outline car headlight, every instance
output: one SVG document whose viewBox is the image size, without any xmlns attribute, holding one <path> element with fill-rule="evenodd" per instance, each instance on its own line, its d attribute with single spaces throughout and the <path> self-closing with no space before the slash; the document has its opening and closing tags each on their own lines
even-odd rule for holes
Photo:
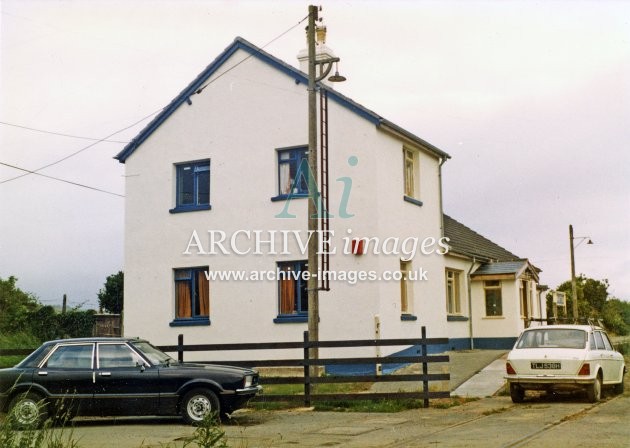
<svg viewBox="0 0 630 448">
<path fill-rule="evenodd" d="M 252 386 L 253 380 L 253 375 L 246 375 L 244 379 L 244 388 L 248 388 Z"/>
</svg>

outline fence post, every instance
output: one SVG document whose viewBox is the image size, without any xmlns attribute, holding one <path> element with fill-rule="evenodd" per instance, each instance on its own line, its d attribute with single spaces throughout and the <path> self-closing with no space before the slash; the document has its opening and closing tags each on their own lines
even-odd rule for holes
<svg viewBox="0 0 630 448">
<path fill-rule="evenodd" d="M 309 360 L 309 353 L 310 349 L 309 336 L 308 331 L 304 331 L 303 335 L 304 347 L 304 385 L 304 403 L 305 407 L 310 407 L 311 403 L 310 397 L 311 393 L 310 369 Z"/>
<path fill-rule="evenodd" d="M 428 372 L 428 365 L 425 358 L 422 364 L 422 369 L 424 377 L 423 383 L 424 407 L 427 408 L 429 407 L 429 382 L 427 378 Z M 421 346 L 422 352 L 422 356 L 425 357 L 427 356 L 426 331 L 426 327 L 422 325 L 421 330 L 421 334 L 423 341 Z"/>
<path fill-rule="evenodd" d="M 178 350 L 177 348 L 178 356 L 178 360 L 181 364 L 184 360 L 183 358 L 184 354 L 184 350 L 183 348 L 184 342 L 184 338 L 183 334 L 179 334 L 178 337 Z"/>
</svg>

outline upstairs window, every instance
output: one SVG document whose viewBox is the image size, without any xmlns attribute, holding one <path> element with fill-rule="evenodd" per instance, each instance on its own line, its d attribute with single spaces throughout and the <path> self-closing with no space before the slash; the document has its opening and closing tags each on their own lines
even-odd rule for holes
<svg viewBox="0 0 630 448">
<path fill-rule="evenodd" d="M 419 206 L 423 205 L 420 199 L 420 178 L 419 155 L 419 151 L 407 148 L 403 148 L 403 163 L 404 195 L 403 197 L 405 201 Z"/>
<path fill-rule="evenodd" d="M 404 195 L 411 197 L 415 197 L 416 190 L 415 185 L 416 173 L 416 169 L 415 156 L 413 151 L 409 149 L 404 149 Z"/>
<path fill-rule="evenodd" d="M 277 151 L 278 163 L 278 197 L 285 197 L 290 195 L 297 196 L 304 196 L 308 195 L 308 176 L 309 172 L 308 167 L 307 147 L 297 147 L 295 148 L 281 149 Z"/>
<path fill-rule="evenodd" d="M 206 210 L 210 209 L 210 160 L 202 160 L 204 161 L 189 162 L 176 165 L 176 207 L 170 211 L 175 212 L 201 210 Z"/>
</svg>

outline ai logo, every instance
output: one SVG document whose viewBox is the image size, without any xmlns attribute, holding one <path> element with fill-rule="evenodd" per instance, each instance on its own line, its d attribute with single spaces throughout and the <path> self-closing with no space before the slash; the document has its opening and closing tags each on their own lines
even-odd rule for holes
<svg viewBox="0 0 630 448">
<path fill-rule="evenodd" d="M 324 208 L 318 184 L 312 171 L 307 159 L 302 159 L 297 171 L 283 209 L 281 213 L 274 216 L 278 218 L 284 219 L 289 218 L 296 218 L 296 216 L 289 213 L 289 209 L 292 199 L 296 197 L 304 197 L 291 192 L 297 191 L 297 185 L 304 179 L 308 187 L 309 198 L 314 198 L 317 211 L 316 219 L 332 218 L 336 217 Z M 344 219 L 348 219 L 355 215 L 348 212 L 348 206 L 352 184 L 352 177 L 340 177 L 335 180 L 343 184 L 343 189 L 339 204 L 338 217 Z M 358 163 L 358 158 L 355 156 L 350 156 L 347 161 L 348 165 L 354 168 Z"/>
</svg>

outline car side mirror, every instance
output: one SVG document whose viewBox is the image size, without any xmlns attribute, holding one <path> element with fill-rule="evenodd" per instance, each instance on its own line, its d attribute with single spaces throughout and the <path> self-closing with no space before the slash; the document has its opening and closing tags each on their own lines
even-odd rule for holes
<svg viewBox="0 0 630 448">
<path fill-rule="evenodd" d="M 136 367 L 139 367 L 140 372 L 144 372 L 146 368 L 145 369 L 145 364 L 144 362 L 140 362 L 136 361 Z"/>
</svg>

